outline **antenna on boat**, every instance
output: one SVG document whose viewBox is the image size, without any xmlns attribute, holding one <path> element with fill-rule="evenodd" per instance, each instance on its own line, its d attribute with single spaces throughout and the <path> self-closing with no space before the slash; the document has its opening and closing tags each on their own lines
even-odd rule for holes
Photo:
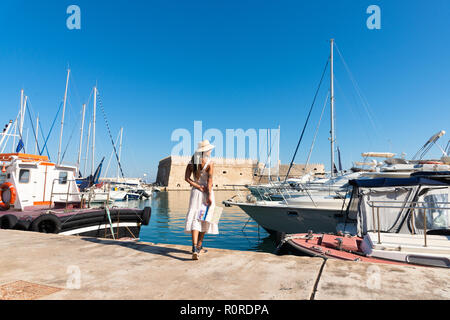
<svg viewBox="0 0 450 320">
<path fill-rule="evenodd" d="M 67 97 L 68 85 L 70 72 L 70 68 L 67 69 L 67 74 L 65 90 L 64 98 L 63 103 L 63 108 L 61 122 L 60 136 L 59 143 L 58 153 L 57 160 L 57 164 L 60 164 L 61 156 L 61 149 L 63 133 L 64 121 L 65 116 L 65 112 Z"/>
<path fill-rule="evenodd" d="M 334 125 L 334 85 L 333 64 L 333 53 L 334 39 L 330 39 L 330 101 L 331 123 L 330 135 L 331 149 L 331 177 L 334 177 L 334 144 L 335 140 Z"/>
</svg>

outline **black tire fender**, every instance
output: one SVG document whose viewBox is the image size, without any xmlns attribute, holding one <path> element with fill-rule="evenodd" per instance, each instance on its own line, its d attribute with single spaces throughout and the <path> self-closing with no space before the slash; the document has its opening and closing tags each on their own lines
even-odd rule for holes
<svg viewBox="0 0 450 320">
<path fill-rule="evenodd" d="M 275 238 L 275 245 L 278 246 L 279 246 L 284 239 L 286 235 L 286 233 L 284 232 L 280 232 L 276 231 Z"/>
<path fill-rule="evenodd" d="M 0 228 L 3 229 L 13 229 L 16 225 L 18 221 L 18 220 L 17 216 L 11 214 L 7 214 L 0 217 Z"/>
<path fill-rule="evenodd" d="M 30 220 L 18 220 L 17 224 L 14 227 L 15 230 L 22 230 L 24 231 L 29 230 L 29 229 L 31 222 Z"/>
<path fill-rule="evenodd" d="M 53 214 L 43 214 L 38 217 L 32 221 L 29 229 L 32 231 L 46 233 L 52 233 L 56 234 L 60 232 L 61 230 L 61 222 L 57 216 Z"/>
<path fill-rule="evenodd" d="M 151 207 L 145 207 L 142 214 L 142 224 L 144 225 L 148 225 L 151 217 Z"/>
</svg>

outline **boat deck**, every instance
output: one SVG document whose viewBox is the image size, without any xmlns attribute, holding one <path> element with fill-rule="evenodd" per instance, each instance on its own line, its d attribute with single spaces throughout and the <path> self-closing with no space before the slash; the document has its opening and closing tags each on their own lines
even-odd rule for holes
<svg viewBox="0 0 450 320">
<path fill-rule="evenodd" d="M 86 208 L 82 209 L 78 208 L 51 208 L 47 205 L 42 206 L 34 206 L 26 207 L 24 211 L 16 210 L 12 209 L 5 211 L 0 211 L 0 217 L 7 214 L 11 214 L 15 215 L 18 219 L 33 219 L 44 213 L 46 213 L 49 211 L 60 218 L 77 214 L 95 212 L 99 211 L 102 208 Z M 116 208 L 110 207 L 110 211 Z M 136 211 L 140 211 L 140 209 L 135 209 Z M 123 207 L 121 210 L 125 210 Z M 132 208 L 128 210 L 133 210 Z"/>
</svg>

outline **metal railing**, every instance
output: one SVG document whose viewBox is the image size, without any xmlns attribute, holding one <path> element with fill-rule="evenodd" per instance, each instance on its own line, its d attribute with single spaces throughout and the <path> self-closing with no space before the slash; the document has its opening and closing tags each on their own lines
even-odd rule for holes
<svg viewBox="0 0 450 320">
<path fill-rule="evenodd" d="M 270 198 L 275 195 L 271 192 L 275 190 L 279 193 L 275 194 L 282 197 L 282 201 L 288 206 L 288 200 L 293 198 L 289 191 L 291 187 L 289 186 L 285 187 L 280 185 L 267 186 L 255 185 L 257 186 L 245 185 L 238 185 L 228 184 L 223 186 L 229 186 L 233 187 L 233 190 L 237 192 L 237 196 L 241 199 L 242 202 L 246 202 L 246 198 L 242 196 L 240 189 L 236 189 L 236 187 L 245 187 L 250 190 L 251 187 L 253 187 L 252 189 L 256 191 L 258 195 L 258 199 L 267 205 L 267 201 L 274 201 Z M 315 207 L 317 206 L 308 190 L 304 190 L 306 194 L 310 199 Z"/>
<path fill-rule="evenodd" d="M 437 205 L 442 204 L 444 206 L 430 206 L 430 203 L 417 201 L 410 202 L 410 205 L 406 205 L 404 201 L 397 201 L 387 200 L 385 201 L 380 200 L 376 201 L 368 201 L 369 206 L 372 208 L 372 213 L 373 227 L 377 226 L 378 244 L 381 244 L 381 237 L 380 214 L 380 208 L 389 209 L 404 209 L 409 210 L 409 214 L 411 217 L 412 234 L 416 234 L 415 225 L 415 210 L 423 210 L 423 227 L 424 243 L 424 247 L 427 247 L 427 210 L 431 211 L 432 210 L 450 210 L 450 202 L 432 202 Z M 376 205 L 376 203 L 385 203 L 385 205 Z M 375 221 L 375 208 L 376 210 L 376 224 Z"/>
<path fill-rule="evenodd" d="M 67 209 L 69 201 L 69 196 L 80 196 L 80 206 L 83 207 L 86 203 L 84 197 L 84 193 L 77 190 L 76 192 L 69 192 L 72 185 L 70 182 L 75 182 L 76 186 L 76 179 L 70 180 L 64 180 L 67 185 L 67 192 L 54 192 L 55 181 L 61 181 L 61 178 L 56 178 L 52 181 L 52 185 L 50 199 L 49 208 L 50 210 L 53 203 L 53 197 L 57 195 L 66 195 L 65 202 L 65 208 Z M 87 207 L 90 208 L 93 201 L 95 195 L 106 195 L 106 201 L 99 201 L 105 203 L 105 207 L 110 201 L 110 187 L 108 184 L 108 192 L 94 192 L 94 190 L 92 187 L 88 192 Z"/>
</svg>

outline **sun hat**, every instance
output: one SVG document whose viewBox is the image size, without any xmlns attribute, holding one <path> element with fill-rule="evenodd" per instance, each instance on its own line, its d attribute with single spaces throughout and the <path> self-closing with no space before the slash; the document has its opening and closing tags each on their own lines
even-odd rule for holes
<svg viewBox="0 0 450 320">
<path fill-rule="evenodd" d="M 211 144 L 210 144 L 209 140 L 204 140 L 198 143 L 198 147 L 196 151 L 198 153 L 202 152 L 206 152 L 215 148 L 215 146 Z"/>
</svg>

